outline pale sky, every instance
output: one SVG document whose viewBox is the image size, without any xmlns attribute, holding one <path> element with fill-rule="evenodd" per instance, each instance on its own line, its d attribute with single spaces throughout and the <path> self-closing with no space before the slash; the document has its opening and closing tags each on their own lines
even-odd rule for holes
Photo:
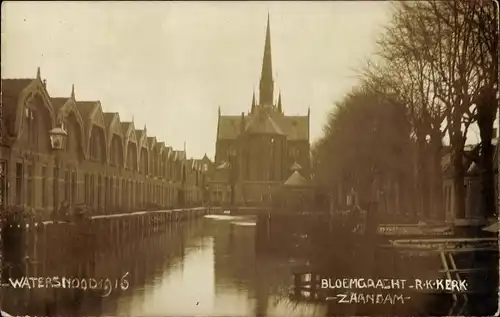
<svg viewBox="0 0 500 317">
<path fill-rule="evenodd" d="M 281 89 L 285 114 L 306 114 L 311 107 L 311 143 L 321 136 L 327 112 L 358 83 L 355 70 L 374 52 L 376 38 L 389 18 L 389 2 L 346 1 L 304 2 L 52 2 L 9 2 L 2 2 L 2 78 L 35 78 L 37 66 L 41 67 L 41 77 L 47 79 L 48 92 L 54 97 L 69 97 L 73 83 L 77 100 L 100 100 L 104 112 L 119 112 L 122 121 L 130 121 L 133 115 L 137 129 L 147 125 L 148 134 L 180 150 L 186 140 L 188 156 L 201 158 L 206 152 L 210 157 L 214 156 L 218 106 L 223 114 L 239 114 L 250 109 L 253 88 L 258 89 L 268 11 L 270 15 L 273 71 L 275 79 L 275 98 Z"/>
</svg>

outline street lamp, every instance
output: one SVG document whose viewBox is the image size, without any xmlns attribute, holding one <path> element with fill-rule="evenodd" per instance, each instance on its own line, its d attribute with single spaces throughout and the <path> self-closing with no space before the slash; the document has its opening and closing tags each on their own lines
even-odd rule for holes
<svg viewBox="0 0 500 317">
<path fill-rule="evenodd" d="M 53 189 L 53 215 L 57 212 L 59 201 L 59 192 L 58 194 L 59 186 L 59 176 L 60 154 L 61 150 L 64 149 L 65 143 L 64 145 L 67 136 L 67 132 L 65 131 L 63 127 L 56 127 L 49 131 L 50 140 L 52 149 L 55 151 L 55 164 L 54 168 Z"/>
</svg>

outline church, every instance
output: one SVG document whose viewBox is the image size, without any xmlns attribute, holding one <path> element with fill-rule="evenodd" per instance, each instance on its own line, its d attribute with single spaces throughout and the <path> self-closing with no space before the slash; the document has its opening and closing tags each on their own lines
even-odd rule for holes
<svg viewBox="0 0 500 317">
<path fill-rule="evenodd" d="M 215 162 L 215 170 L 212 180 L 212 199 L 216 201 L 229 201 L 230 196 L 233 203 L 259 203 L 269 199 L 271 193 L 275 188 L 279 187 L 294 174 L 294 178 L 309 179 L 310 169 L 310 109 L 306 115 L 298 116 L 292 116 L 286 115 L 286 105 L 282 104 L 281 92 L 275 100 L 272 61 L 270 24 L 268 16 L 258 98 L 254 91 L 248 114 L 242 113 L 238 115 L 222 115 L 219 107 L 218 116 Z"/>
</svg>

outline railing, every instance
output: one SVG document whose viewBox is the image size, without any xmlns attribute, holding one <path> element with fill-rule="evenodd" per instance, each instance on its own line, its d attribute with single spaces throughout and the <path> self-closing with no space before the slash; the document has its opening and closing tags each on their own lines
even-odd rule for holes
<svg viewBox="0 0 500 317">
<path fill-rule="evenodd" d="M 128 213 L 123 216 L 105 216 L 74 224 L 48 222 L 34 226 L 10 227 L 2 232 L 4 239 L 2 270 L 3 283 L 9 284 L 9 278 L 22 278 L 23 276 L 85 278 L 109 278 L 114 282 L 128 272 L 127 278 L 130 288 L 140 287 L 155 274 L 156 269 L 163 267 L 167 256 L 170 260 L 182 257 L 182 250 L 177 247 L 168 248 L 184 242 L 183 234 L 199 234 L 200 230 L 186 231 L 173 222 L 167 223 L 168 216 L 183 212 L 173 210 L 169 212 L 137 212 L 131 217 Z M 44 315 L 67 315 L 58 310 L 50 313 L 40 308 L 49 306 L 56 295 L 59 304 L 65 303 L 58 308 L 65 310 L 64 306 L 76 300 L 70 296 L 76 295 L 76 290 L 62 289 L 32 289 L 7 287 L 2 290 L 3 294 L 3 309 L 21 314 Z M 93 300 L 101 301 L 107 292 L 101 289 L 93 291 L 89 290 L 85 291 L 84 301 L 77 310 L 71 310 L 71 313 L 82 312 L 77 315 L 99 315 L 98 312 L 91 314 L 92 309 L 98 309 L 99 305 L 88 304 Z M 114 286 L 109 296 L 115 296 L 122 291 Z"/>
<path fill-rule="evenodd" d="M 498 282 L 498 239 L 492 238 L 443 238 L 431 239 L 404 239 L 392 241 L 387 245 L 383 245 L 377 248 L 374 262 L 365 265 L 373 265 L 374 270 L 370 276 L 387 276 L 406 279 L 410 281 L 420 277 L 423 281 L 427 278 L 454 280 L 467 286 L 466 289 L 459 290 L 435 289 L 425 289 L 412 288 L 402 292 L 412 296 L 419 294 L 426 297 L 428 301 L 434 296 L 449 296 L 451 300 L 445 312 L 428 312 L 429 314 L 462 315 L 487 315 L 494 312 L 495 302 Z M 315 268 L 305 267 L 294 274 L 294 287 L 291 296 L 293 300 L 327 302 L 335 297 L 339 290 L 330 289 L 321 287 L 320 282 L 322 278 L 331 278 L 333 274 L 340 274 L 334 271 L 329 272 Z M 414 314 L 413 308 L 409 307 L 407 313 Z M 386 310 L 385 314 L 391 312 Z"/>
</svg>

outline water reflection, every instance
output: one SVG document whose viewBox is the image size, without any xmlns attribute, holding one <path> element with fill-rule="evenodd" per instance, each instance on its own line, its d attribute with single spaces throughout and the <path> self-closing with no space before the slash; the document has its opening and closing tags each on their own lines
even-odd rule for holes
<svg viewBox="0 0 500 317">
<path fill-rule="evenodd" d="M 249 316 L 271 316 L 275 315 L 302 316 L 323 316 L 324 312 L 307 304 L 296 307 L 287 300 L 291 273 L 288 266 L 278 259 L 267 258 L 257 259 L 255 252 L 255 222 L 251 218 L 224 216 L 220 217 L 209 217 L 203 221 L 201 236 L 193 236 L 185 242 L 185 257 L 178 264 L 165 266 L 162 278 L 143 290 L 137 290 L 120 299 L 116 314 L 121 315 L 138 315 L 145 316 L 168 315 L 193 315 L 226 316 L 230 315 Z"/>
<path fill-rule="evenodd" d="M 224 215 L 177 224 L 171 222 L 150 235 L 135 229 L 133 223 L 115 223 L 107 220 L 82 228 L 55 226 L 34 232 L 25 238 L 27 246 L 23 252 L 35 260 L 16 275 L 46 276 L 67 275 L 91 277 L 118 277 L 127 272 L 130 286 L 126 291 L 113 291 L 107 298 L 89 291 L 81 292 L 65 289 L 3 289 L 2 309 L 12 314 L 84 316 L 89 315 L 144 316 L 183 315 L 227 316 L 231 315 L 252 316 L 324 316 L 325 308 L 302 304 L 297 307 L 288 300 L 291 283 L 291 268 L 293 264 L 283 257 L 257 256 L 255 249 L 255 219 L 251 217 L 237 217 Z M 23 256 L 15 253 L 19 263 Z"/>
</svg>

